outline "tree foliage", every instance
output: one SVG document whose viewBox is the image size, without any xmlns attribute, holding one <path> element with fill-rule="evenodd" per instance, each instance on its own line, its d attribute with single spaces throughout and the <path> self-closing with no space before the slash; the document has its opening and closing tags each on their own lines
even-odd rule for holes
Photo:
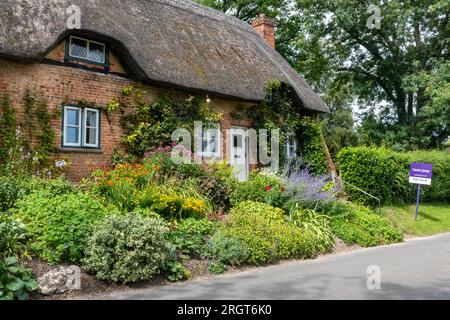
<svg viewBox="0 0 450 320">
<path fill-rule="evenodd" d="M 343 88 L 348 91 L 349 103 L 356 98 L 362 111 L 375 107 L 376 113 L 366 112 L 369 124 L 377 116 L 382 135 L 378 142 L 399 144 L 404 148 L 435 147 L 448 136 L 448 104 L 449 86 L 448 71 L 450 28 L 449 22 L 450 0 L 407 0 L 403 1 L 357 0 L 197 0 L 202 3 L 249 21 L 261 13 L 273 16 L 277 22 L 277 49 L 312 86 L 315 90 L 332 100 L 338 98 Z M 369 27 L 374 11 L 369 10 L 370 4 L 380 8 L 381 28 Z M 364 125 L 359 131 L 364 131 Z"/>
</svg>

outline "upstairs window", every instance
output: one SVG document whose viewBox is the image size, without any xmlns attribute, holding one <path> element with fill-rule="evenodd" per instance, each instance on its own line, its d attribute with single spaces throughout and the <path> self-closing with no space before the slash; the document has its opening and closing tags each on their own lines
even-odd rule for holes
<svg viewBox="0 0 450 320">
<path fill-rule="evenodd" d="M 100 115 L 99 110 L 88 108 L 82 108 L 74 106 L 64 106 L 63 127 L 63 147 L 70 147 L 99 148 L 100 126 Z"/>
<path fill-rule="evenodd" d="M 81 38 L 77 37 L 71 36 L 69 42 L 69 48 L 68 52 L 69 58 L 73 58 L 80 59 L 97 64 L 106 64 L 106 49 L 105 44 Z"/>
</svg>

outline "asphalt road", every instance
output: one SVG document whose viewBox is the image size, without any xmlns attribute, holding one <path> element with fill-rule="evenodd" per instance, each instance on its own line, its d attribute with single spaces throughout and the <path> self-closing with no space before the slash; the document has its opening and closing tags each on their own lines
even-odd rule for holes
<svg viewBox="0 0 450 320">
<path fill-rule="evenodd" d="M 450 234 L 446 234 L 427 238 L 415 239 L 396 245 L 379 247 L 326 256 L 313 260 L 294 262 L 263 268 L 254 269 L 240 273 L 225 275 L 208 280 L 200 280 L 171 285 L 111 294 L 100 299 L 166 300 L 191 299 L 195 300 L 202 299 L 260 300 L 296 299 L 450 299 Z M 368 275 L 367 270 L 369 266 L 379 266 L 380 274 L 380 289 L 376 289 L 376 267 L 372 271 L 369 283 L 372 290 L 368 289 Z"/>
</svg>

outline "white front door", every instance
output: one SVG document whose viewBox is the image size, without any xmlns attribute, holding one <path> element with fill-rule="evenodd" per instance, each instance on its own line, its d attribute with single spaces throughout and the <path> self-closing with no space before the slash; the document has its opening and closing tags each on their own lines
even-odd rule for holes
<svg viewBox="0 0 450 320">
<path fill-rule="evenodd" d="M 230 137 L 231 139 L 230 144 L 231 148 L 230 153 L 231 158 L 230 161 L 231 166 L 235 168 L 235 172 L 239 181 L 246 181 L 248 178 L 249 169 L 248 152 L 248 146 L 247 131 L 245 128 L 237 127 L 232 127 Z"/>
</svg>

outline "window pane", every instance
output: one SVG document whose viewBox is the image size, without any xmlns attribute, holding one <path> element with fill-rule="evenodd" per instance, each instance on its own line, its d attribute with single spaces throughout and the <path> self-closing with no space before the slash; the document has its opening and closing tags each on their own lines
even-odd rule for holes
<svg viewBox="0 0 450 320">
<path fill-rule="evenodd" d="M 79 110 L 70 109 L 66 109 L 66 124 L 68 125 L 75 126 L 79 126 Z"/>
<path fill-rule="evenodd" d="M 71 127 L 66 127 L 66 143 L 73 144 L 78 144 L 79 142 L 79 128 Z"/>
<path fill-rule="evenodd" d="M 87 111 L 86 114 L 86 126 L 89 127 L 97 127 L 97 112 L 91 111 Z"/>
<path fill-rule="evenodd" d="M 88 59 L 96 62 L 103 63 L 105 59 L 104 46 L 100 44 L 90 42 L 89 47 L 89 55 Z"/>
<path fill-rule="evenodd" d="M 87 58 L 87 41 L 75 38 L 71 38 L 70 55 L 76 57 L 83 58 Z"/>
<path fill-rule="evenodd" d="M 86 128 L 86 139 L 85 143 L 88 145 L 97 145 L 97 140 L 96 142 L 97 136 L 96 138 L 97 133 L 97 129 L 91 128 Z"/>
</svg>

